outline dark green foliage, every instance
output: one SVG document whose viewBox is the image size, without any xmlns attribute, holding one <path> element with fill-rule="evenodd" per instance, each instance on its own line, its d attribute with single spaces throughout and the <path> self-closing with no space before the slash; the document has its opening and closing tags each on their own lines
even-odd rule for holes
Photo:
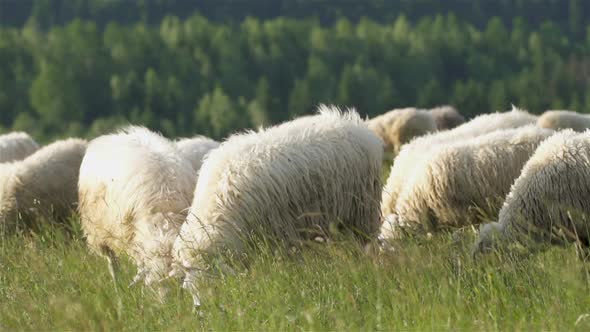
<svg viewBox="0 0 590 332">
<path fill-rule="evenodd" d="M 582 38 L 583 26 L 590 22 L 590 3 L 583 0 L 402 0 L 393 1 L 383 0 L 203 0 L 196 1 L 174 0 L 6 0 L 0 2 L 0 23 L 4 26 L 22 26 L 27 19 L 34 19 L 43 27 L 66 23 L 76 18 L 92 20 L 101 25 L 114 21 L 123 24 L 133 24 L 138 22 L 157 24 L 167 13 L 184 18 L 197 12 L 215 21 L 229 21 L 238 22 L 249 16 L 264 19 L 270 19 L 280 17 L 303 18 L 314 17 L 324 24 L 332 24 L 342 16 L 356 22 L 363 17 L 370 17 L 380 22 L 393 21 L 399 14 L 404 14 L 413 21 L 425 16 L 453 13 L 463 20 L 482 28 L 489 18 L 496 16 L 508 24 L 513 17 L 521 17 L 535 26 L 546 20 L 557 21 L 562 28 Z"/>
<path fill-rule="evenodd" d="M 76 19 L 62 26 L 52 26 L 72 13 L 100 11 L 111 6 L 121 6 L 120 1 L 101 1 L 99 6 L 93 2 L 71 1 L 67 6 L 76 6 L 62 12 L 63 17 L 31 20 L 21 28 L 0 28 L 0 128 L 27 130 L 41 141 L 70 135 L 93 136 L 127 123 L 143 124 L 171 136 L 187 136 L 199 133 L 221 138 L 238 129 L 271 124 L 312 112 L 315 105 L 325 103 L 354 106 L 364 115 L 373 116 L 392 108 L 409 106 L 430 107 L 442 104 L 453 104 L 468 118 L 484 112 L 509 109 L 511 103 L 538 113 L 550 108 L 569 108 L 583 112 L 590 110 L 588 71 L 590 67 L 590 31 L 584 11 L 571 17 L 572 21 L 565 25 L 559 20 L 532 25 L 520 17 L 507 23 L 505 16 L 490 19 L 480 27 L 471 24 L 462 12 L 420 18 L 401 15 L 386 23 L 364 18 L 359 20 L 340 18 L 331 25 L 322 25 L 321 20 L 280 18 L 265 20 L 250 17 L 240 22 L 218 22 L 202 16 L 177 17 L 168 15 L 157 24 L 153 22 L 155 2 L 141 1 L 127 3 L 145 5 L 149 23 L 99 23 Z M 571 11 L 586 5 L 581 1 L 570 1 Z M 184 2 L 160 1 L 158 6 L 167 4 L 174 8 Z M 521 1 L 516 7 L 528 8 L 533 2 Z M 54 1 L 35 1 L 35 8 Z M 81 14 L 75 17 L 95 17 Z"/>
</svg>

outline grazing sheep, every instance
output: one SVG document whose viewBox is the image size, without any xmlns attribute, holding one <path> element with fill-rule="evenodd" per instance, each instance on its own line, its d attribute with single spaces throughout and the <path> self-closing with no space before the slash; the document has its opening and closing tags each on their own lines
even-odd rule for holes
<svg viewBox="0 0 590 332">
<path fill-rule="evenodd" d="M 417 138 L 402 148 L 399 154 L 395 159 L 391 169 L 390 175 L 383 190 L 381 206 L 382 213 L 385 218 L 395 213 L 395 207 L 398 197 L 404 187 L 412 187 L 411 183 L 414 179 L 413 174 L 422 174 L 417 172 L 424 159 L 429 157 L 439 146 L 451 143 L 457 141 L 462 141 L 486 134 L 496 130 L 515 128 L 536 123 L 537 117 L 514 107 L 511 112 L 484 114 L 476 117 L 470 121 L 462 125 L 451 130 L 439 132 Z"/>
<path fill-rule="evenodd" d="M 220 143 L 209 138 L 202 136 L 196 136 L 192 138 L 186 138 L 176 141 L 176 146 L 189 161 L 192 165 L 194 170 L 198 172 L 202 164 L 203 160 L 205 156 L 209 151 L 218 147 Z"/>
<path fill-rule="evenodd" d="M 125 254 L 131 257 L 138 266 L 138 271 L 134 283 L 144 279 L 145 284 L 149 285 L 165 276 L 171 263 L 171 249 L 191 202 L 196 179 L 193 168 L 171 141 L 142 127 L 131 126 L 116 133 L 99 137 L 91 141 L 80 168 L 79 189 L 79 208 L 82 226 L 89 247 L 95 252 L 107 258 L 111 274 L 116 284 L 115 272 L 117 255 Z"/>
<path fill-rule="evenodd" d="M 2 163 L 21 160 L 32 154 L 39 149 L 38 144 L 27 134 L 23 132 L 14 132 L 0 136 L 0 163 Z"/>
<path fill-rule="evenodd" d="M 479 239 L 474 247 L 474 253 L 480 253 L 489 251 L 501 243 L 505 244 L 516 242 L 532 249 L 537 245 L 545 243 L 564 244 L 571 241 L 588 247 L 590 240 L 590 206 L 588 202 L 590 195 L 590 130 L 580 134 L 568 129 L 557 133 L 542 143 L 523 168 L 522 172 L 513 185 L 499 213 L 499 221 L 481 226 Z"/>
<path fill-rule="evenodd" d="M 584 131 L 590 127 L 590 115 L 564 110 L 551 110 L 547 111 L 540 116 L 537 122 L 537 126 L 544 128 L 548 128 L 556 130 L 565 129 L 572 129 L 575 131 L 580 132 Z"/>
<path fill-rule="evenodd" d="M 439 106 L 429 110 L 435 121 L 438 130 L 448 130 L 456 127 L 464 123 L 465 119 L 454 107 L 450 106 Z"/>
<path fill-rule="evenodd" d="M 368 127 L 376 133 L 383 141 L 387 149 L 397 154 L 403 144 L 407 143 L 415 137 L 436 131 L 437 127 L 433 116 L 427 111 L 414 108 L 406 108 L 393 110 L 372 119 L 368 121 Z"/>
<path fill-rule="evenodd" d="M 29 225 L 41 221 L 62 221 L 69 216 L 76 207 L 77 199 L 77 187 L 79 168 L 86 149 L 87 141 L 79 139 L 69 139 L 55 142 L 42 148 L 22 161 L 0 164 L 0 218 L 8 228 L 12 228 L 19 220 Z"/>
<path fill-rule="evenodd" d="M 329 234 L 332 226 L 351 231 L 364 240 L 376 238 L 380 227 L 379 212 L 380 174 L 382 158 L 382 143 L 376 135 L 369 130 L 354 110 L 342 114 L 338 108 L 320 105 L 318 115 L 301 118 L 259 131 L 233 135 L 208 155 L 202 167 L 189 215 L 174 246 L 176 266 L 173 274 L 182 273 L 185 277 L 184 287 L 194 291 L 192 282 L 198 272 L 206 263 L 207 259 L 221 252 L 240 257 L 251 244 L 248 239 L 260 236 L 271 240 L 270 244 L 296 241 L 303 239 L 314 239 L 319 231 L 322 235 Z M 199 303 L 195 293 L 195 306 Z"/>
<path fill-rule="evenodd" d="M 514 180 L 518 177 L 523 166 L 541 142 L 554 133 L 552 130 L 531 126 L 497 131 L 468 140 L 441 146 L 432 151 L 424 165 L 417 170 L 416 180 L 402 192 L 395 207 L 398 226 L 417 231 L 433 231 L 479 223 L 482 215 L 496 215 Z M 395 227 L 389 227 L 392 233 L 383 235 L 383 237 L 397 237 Z"/>
</svg>

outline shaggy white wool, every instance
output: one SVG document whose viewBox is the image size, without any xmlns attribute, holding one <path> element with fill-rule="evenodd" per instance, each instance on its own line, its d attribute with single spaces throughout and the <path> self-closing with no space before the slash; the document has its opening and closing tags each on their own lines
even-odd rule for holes
<svg viewBox="0 0 590 332">
<path fill-rule="evenodd" d="M 204 158 L 209 151 L 218 147 L 220 143 L 209 138 L 202 136 L 197 136 L 190 138 L 184 138 L 177 141 L 175 143 L 177 147 L 181 152 L 190 162 L 196 172 L 198 172 L 201 167 Z"/>
<path fill-rule="evenodd" d="M 145 278 L 145 284 L 150 284 L 164 277 L 169 270 L 171 261 L 171 249 L 180 227 L 185 219 L 196 181 L 196 176 L 193 168 L 171 141 L 142 127 L 131 126 L 116 133 L 99 137 L 91 141 L 80 168 L 79 191 L 81 222 L 89 247 L 94 251 L 111 259 L 116 255 L 125 254 L 131 257 L 139 268 L 137 279 Z"/>
<path fill-rule="evenodd" d="M 480 236 L 474 248 L 476 252 L 485 251 L 504 241 L 516 241 L 531 248 L 540 243 L 551 243 L 560 244 L 577 240 L 588 247 L 590 236 L 590 206 L 588 202 L 590 195 L 590 131 L 578 134 L 571 130 L 565 130 L 555 134 L 541 144 L 523 168 L 522 172 L 513 185 L 500 211 L 498 221 L 483 226 L 480 231 Z"/>
<path fill-rule="evenodd" d="M 385 216 L 395 213 L 395 207 L 399 196 L 404 188 L 412 188 L 412 182 L 417 179 L 413 174 L 422 174 L 421 168 L 427 160 L 439 147 L 453 142 L 462 141 L 492 132 L 498 130 L 516 128 L 536 123 L 537 118 L 533 115 L 521 110 L 514 108 L 511 112 L 485 114 L 478 116 L 470 121 L 459 126 L 451 130 L 443 131 L 416 138 L 408 144 L 404 145 L 398 155 L 395 159 L 382 194 L 381 205 L 382 214 Z"/>
<path fill-rule="evenodd" d="M 71 211 L 75 210 L 77 201 L 77 185 L 79 168 L 86 149 L 86 141 L 79 139 L 68 139 L 58 141 L 42 148 L 22 161 L 17 161 L 0 165 L 0 217 L 8 227 L 12 227 L 18 220 L 28 223 L 42 219 L 47 222 L 55 220 L 60 221 L 70 215 Z"/>
<path fill-rule="evenodd" d="M 497 131 L 471 139 L 441 146 L 431 152 L 428 160 L 415 176 L 416 180 L 403 190 L 396 204 L 397 222 L 404 227 L 410 227 L 424 232 L 447 228 L 455 228 L 467 225 L 480 223 L 483 217 L 497 214 L 513 182 L 519 175 L 522 168 L 540 143 L 553 134 L 553 130 L 540 128 L 531 125 L 524 127 Z M 396 237 L 395 231 L 393 234 L 383 234 L 382 237 Z"/>
<path fill-rule="evenodd" d="M 381 140 L 369 130 L 354 110 L 342 113 L 337 108 L 321 105 L 318 115 L 301 118 L 259 131 L 233 135 L 208 155 L 201 169 L 189 215 L 174 246 L 174 254 L 177 265 L 176 272 L 186 273 L 185 285 L 191 284 L 196 270 L 204 268 L 208 255 L 228 252 L 238 256 L 245 253 L 252 235 L 262 235 L 274 242 L 295 241 L 330 233 L 331 225 L 341 225 L 345 228 L 357 232 L 364 239 L 372 239 L 377 235 L 380 224 L 379 212 L 380 174 L 383 150 Z"/>
<path fill-rule="evenodd" d="M 2 163 L 21 160 L 32 154 L 39 149 L 38 144 L 27 134 L 23 132 L 14 132 L 6 134 L 0 136 L 0 163 Z"/>
<path fill-rule="evenodd" d="M 537 126 L 544 128 L 548 128 L 556 130 L 565 129 L 572 129 L 575 131 L 580 132 L 584 131 L 590 127 L 590 115 L 564 110 L 551 110 L 547 111 L 540 116 L 537 122 Z"/>
</svg>

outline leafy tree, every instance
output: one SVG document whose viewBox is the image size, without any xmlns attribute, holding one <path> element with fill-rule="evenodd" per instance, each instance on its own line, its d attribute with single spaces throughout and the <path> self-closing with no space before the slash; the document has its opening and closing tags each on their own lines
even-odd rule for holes
<svg viewBox="0 0 590 332">
<path fill-rule="evenodd" d="M 31 85 L 31 103 L 37 115 L 41 117 L 44 124 L 60 129 L 63 129 L 66 124 L 64 120 L 73 121 L 81 121 L 84 113 L 80 111 L 83 107 L 83 102 L 80 98 L 81 92 L 79 83 L 73 80 L 68 80 L 67 74 L 62 72 L 61 68 L 55 65 L 48 63 L 42 63 L 40 74 Z"/>
<path fill-rule="evenodd" d="M 240 128 L 241 123 L 239 114 L 236 110 L 235 105 L 231 100 L 224 92 L 222 88 L 218 87 L 210 94 L 206 94 L 201 100 L 196 110 L 196 118 L 198 122 L 197 126 L 200 124 L 204 131 L 213 137 L 220 138 L 229 130 L 235 130 Z"/>
<path fill-rule="evenodd" d="M 311 113 L 312 109 L 312 102 L 310 89 L 306 80 L 296 80 L 293 88 L 289 97 L 288 108 L 289 112 L 291 116 L 300 116 L 306 114 Z"/>
<path fill-rule="evenodd" d="M 145 23 L 140 23 L 139 13 L 128 21 L 112 20 L 104 24 L 79 19 L 54 27 L 51 22 L 63 22 L 62 14 L 39 18 L 31 16 L 21 28 L 0 28 L 0 126 L 6 129 L 19 128 L 31 131 L 41 140 L 68 135 L 92 136 L 113 130 L 122 123 L 143 124 L 171 136 L 191 136 L 198 133 L 220 138 L 242 128 L 276 123 L 311 112 L 320 103 L 354 106 L 364 115 L 373 116 L 395 107 L 428 107 L 451 103 L 469 118 L 483 112 L 508 109 L 511 103 L 538 113 L 550 108 L 572 108 L 588 112 L 590 104 L 587 74 L 590 67 L 590 27 L 586 29 L 585 39 L 572 33 L 575 24 L 568 25 L 558 20 L 538 22 L 525 15 L 507 18 L 507 1 L 498 1 L 495 7 L 481 2 L 468 7 L 485 22 L 474 26 L 459 7 L 445 15 L 439 14 L 418 18 L 416 10 L 390 16 L 385 24 L 374 18 L 354 19 L 346 15 L 331 15 L 327 21 L 322 18 L 299 20 L 289 18 L 265 19 L 250 17 L 241 22 L 209 19 L 203 16 L 164 15 L 167 8 L 193 8 L 188 3 L 176 0 L 144 1 Z M 77 1 L 59 3 L 65 16 L 95 17 L 113 8 L 139 8 L 137 2 L 104 1 L 100 3 Z M 553 7 L 557 16 L 580 6 L 579 30 L 583 32 L 587 21 L 584 2 L 571 1 L 569 6 Z M 542 6 L 526 0 L 512 6 L 518 13 Z M 57 0 L 44 0 L 35 7 L 54 6 Z M 382 2 L 381 11 L 391 5 Z"/>
</svg>

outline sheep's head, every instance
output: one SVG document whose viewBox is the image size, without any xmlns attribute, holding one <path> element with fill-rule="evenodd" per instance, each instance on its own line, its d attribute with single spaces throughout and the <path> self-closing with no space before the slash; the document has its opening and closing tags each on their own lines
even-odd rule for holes
<svg viewBox="0 0 590 332">
<path fill-rule="evenodd" d="M 159 296 L 160 301 L 164 302 L 169 289 L 171 285 L 166 281 L 172 268 L 172 254 L 171 252 L 174 241 L 178 234 L 178 230 L 185 216 L 174 212 L 161 212 L 155 208 L 161 208 L 154 203 L 155 207 L 150 207 L 146 214 L 138 213 L 128 217 L 129 223 L 133 222 L 135 226 L 134 246 L 128 250 L 138 266 L 138 272 L 132 284 L 136 284 L 141 281 L 147 286 L 155 291 Z"/>
<path fill-rule="evenodd" d="M 152 257 L 143 262 L 138 264 L 138 271 L 132 282 L 129 286 L 133 286 L 140 282 L 142 282 L 149 288 L 154 291 L 161 303 L 165 302 L 168 296 L 171 285 L 172 284 L 166 281 L 171 277 L 166 271 L 170 269 L 169 258 L 161 257 Z"/>
<path fill-rule="evenodd" d="M 493 222 L 481 226 L 479 234 L 479 238 L 474 245 L 472 249 L 472 254 L 474 258 L 479 254 L 485 254 L 491 252 L 498 243 L 504 236 L 504 229 L 503 225 L 497 222 Z"/>
</svg>

